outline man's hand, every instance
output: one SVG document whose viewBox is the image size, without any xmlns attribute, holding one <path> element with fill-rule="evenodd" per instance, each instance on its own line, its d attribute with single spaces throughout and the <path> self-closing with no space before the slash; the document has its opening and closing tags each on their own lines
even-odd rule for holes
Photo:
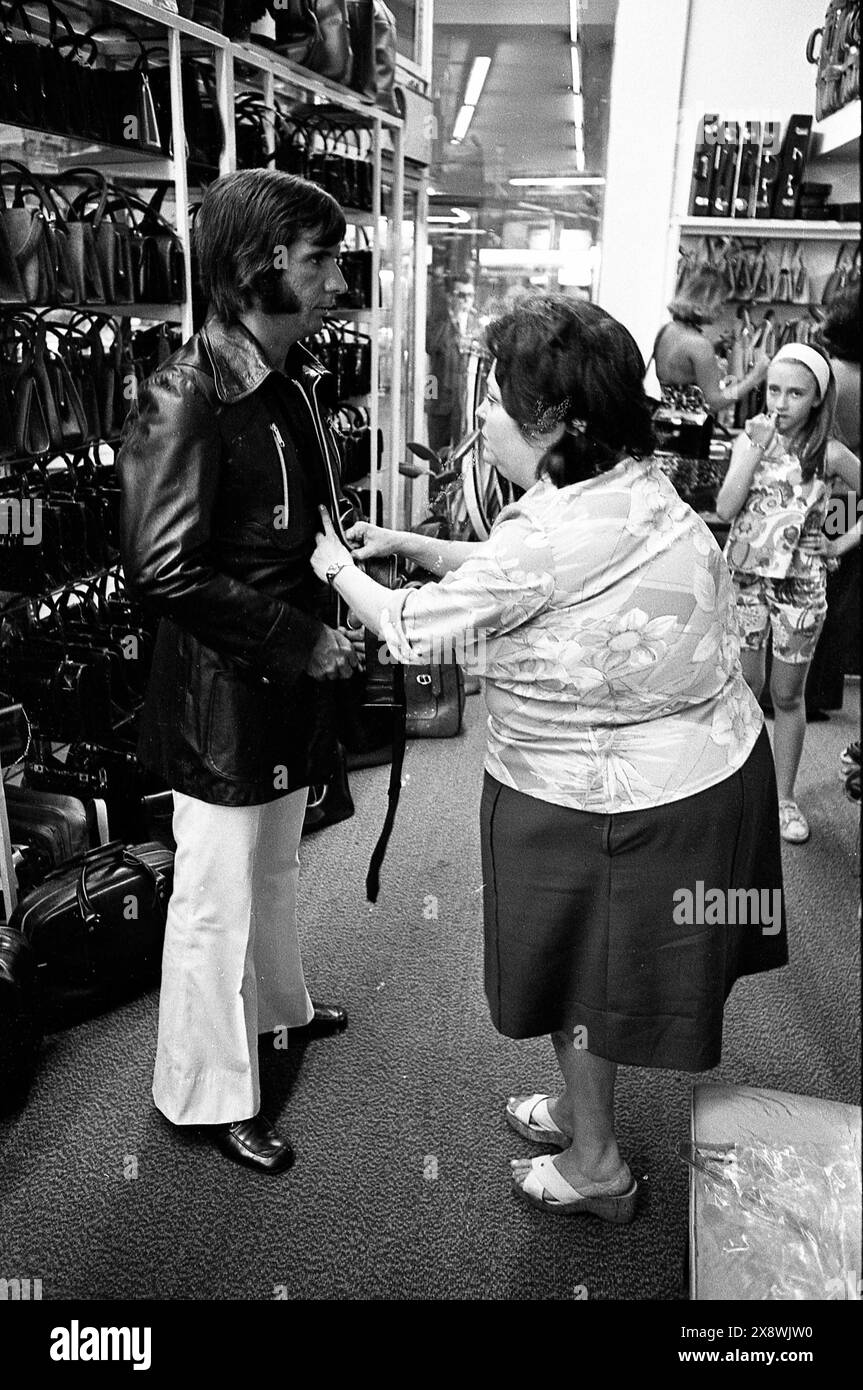
<svg viewBox="0 0 863 1390">
<path fill-rule="evenodd" d="M 322 530 L 316 537 L 316 548 L 311 557 L 311 565 L 318 578 L 325 581 L 328 569 L 337 565 L 351 563 L 351 552 L 343 546 L 336 533 L 326 508 L 319 507 Z"/>
<path fill-rule="evenodd" d="M 359 665 L 354 646 L 342 630 L 324 626 L 308 660 L 306 671 L 312 678 L 318 680 L 349 679 Z"/>
</svg>

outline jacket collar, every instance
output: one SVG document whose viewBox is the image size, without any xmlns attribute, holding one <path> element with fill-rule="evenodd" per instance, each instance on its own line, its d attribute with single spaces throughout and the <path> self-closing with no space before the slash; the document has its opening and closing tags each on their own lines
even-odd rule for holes
<svg viewBox="0 0 863 1390">
<path fill-rule="evenodd" d="M 217 398 L 225 404 L 233 404 L 253 393 L 275 369 L 269 363 L 258 340 L 241 324 L 226 324 L 215 317 L 208 319 L 201 331 L 201 337 L 213 367 Z M 287 357 L 285 375 L 299 382 L 324 375 L 326 370 L 317 358 L 301 343 L 292 345 Z"/>
</svg>

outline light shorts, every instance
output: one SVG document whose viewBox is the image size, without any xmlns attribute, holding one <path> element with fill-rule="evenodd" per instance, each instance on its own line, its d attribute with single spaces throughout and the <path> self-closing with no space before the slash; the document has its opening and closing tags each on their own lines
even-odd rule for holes
<svg viewBox="0 0 863 1390">
<path fill-rule="evenodd" d="M 773 653 L 776 658 L 791 664 L 802 664 L 812 659 L 826 616 L 826 577 L 823 571 L 818 579 L 798 578 L 776 579 L 732 570 L 732 577 L 737 597 L 737 614 L 742 648 L 758 652 L 765 646 L 769 629 L 772 629 Z"/>
</svg>

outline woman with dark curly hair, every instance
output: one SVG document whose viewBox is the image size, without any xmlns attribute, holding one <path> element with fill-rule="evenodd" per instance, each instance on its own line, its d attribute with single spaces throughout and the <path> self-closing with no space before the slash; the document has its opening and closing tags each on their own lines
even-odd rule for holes
<svg viewBox="0 0 863 1390">
<path fill-rule="evenodd" d="M 737 977 L 787 962 L 774 770 L 761 713 L 741 674 L 731 578 L 711 534 L 652 461 L 653 438 L 641 354 L 627 330 L 597 306 L 553 295 L 521 300 L 487 330 L 494 364 L 481 417 L 487 455 L 525 494 L 500 514 L 486 543 L 447 543 L 359 523 L 348 536 L 360 545 L 351 554 L 326 523 L 312 564 L 401 660 L 426 661 L 449 644 L 472 653 L 467 667 L 484 676 L 489 719 L 481 818 L 485 935 L 485 985 L 494 1027 L 510 1038 L 551 1035 L 564 1083 L 559 1095 L 513 1095 L 505 1119 L 525 1138 L 562 1153 L 512 1163 L 517 1192 L 554 1215 L 590 1212 L 617 1223 L 633 1219 L 638 1185 L 618 1149 L 613 1117 L 617 1064 L 702 1071 L 720 1060 L 724 1002 Z M 387 553 L 403 554 L 444 578 L 401 593 L 379 588 L 353 561 Z"/>
</svg>

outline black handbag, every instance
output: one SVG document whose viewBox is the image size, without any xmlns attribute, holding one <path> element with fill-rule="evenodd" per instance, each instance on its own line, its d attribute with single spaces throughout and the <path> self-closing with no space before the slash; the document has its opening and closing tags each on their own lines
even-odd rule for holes
<svg viewBox="0 0 863 1390">
<path fill-rule="evenodd" d="M 405 666 L 406 728 L 408 738 L 442 738 L 453 737 L 461 731 L 465 701 L 465 683 L 461 667 L 454 663 L 437 663 L 424 666 Z"/>
<path fill-rule="evenodd" d="M 83 854 L 47 877 L 44 883 L 20 901 L 8 924 L 27 938 L 37 961 L 40 1007 L 46 1028 L 65 1026 L 152 985 L 158 980 L 168 901 L 173 885 L 173 853 L 160 844 L 146 843 L 128 847 L 118 840 Z"/>
<path fill-rule="evenodd" d="M 38 1015 L 36 989 L 36 957 L 27 939 L 11 924 L 0 924 L 0 1113 L 6 1113 L 20 1106 L 26 1098 L 35 1068 L 42 1032 Z"/>
<path fill-rule="evenodd" d="M 345 748 L 338 744 L 336 770 L 327 782 L 319 786 L 310 787 L 302 831 L 303 836 L 351 818 L 355 809 L 349 786 Z"/>
<path fill-rule="evenodd" d="M 337 83 L 350 80 L 352 62 L 352 52 L 346 0 L 279 0 L 278 7 L 273 10 L 276 23 L 276 38 L 275 51 Z"/>
<path fill-rule="evenodd" d="M 820 121 L 842 108 L 859 95 L 860 33 L 860 0 L 830 0 L 823 26 L 812 31 L 807 42 L 806 55 L 808 62 L 817 66 L 816 85 L 816 119 Z M 815 54 L 815 44 L 820 35 L 821 41 L 819 52 Z"/>
</svg>

